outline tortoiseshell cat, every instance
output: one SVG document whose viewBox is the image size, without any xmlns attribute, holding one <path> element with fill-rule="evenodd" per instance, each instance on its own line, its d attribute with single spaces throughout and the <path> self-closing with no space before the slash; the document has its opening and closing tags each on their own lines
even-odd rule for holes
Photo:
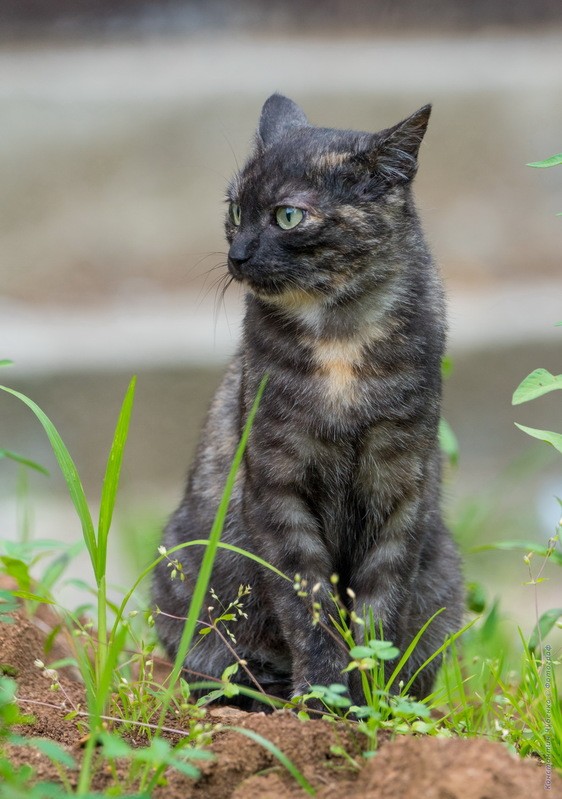
<svg viewBox="0 0 562 799">
<path fill-rule="evenodd" d="M 359 615 L 371 609 L 385 636 L 403 651 L 421 626 L 440 608 L 445 608 L 424 634 L 403 675 L 405 679 L 461 625 L 462 595 L 458 555 L 440 514 L 440 454 L 438 439 L 441 393 L 441 362 L 445 338 L 445 314 L 441 281 L 424 239 L 411 194 L 418 152 L 431 113 L 428 105 L 392 128 L 373 134 L 312 126 L 296 103 L 276 93 L 263 106 L 252 157 L 229 186 L 227 227 L 229 273 L 247 289 L 243 342 L 214 397 L 182 503 L 167 526 L 164 542 L 167 547 L 208 535 L 243 426 L 264 373 L 270 375 L 231 501 L 223 540 L 254 552 L 292 578 L 297 573 L 315 588 L 328 626 L 330 575 L 339 574 L 340 593 L 352 588 Z M 266 691 L 287 697 L 305 693 L 311 684 L 345 683 L 346 652 L 322 624 L 312 625 L 310 603 L 298 596 L 292 585 L 246 558 L 220 550 L 210 583 L 224 603 L 235 598 L 240 583 L 253 587 L 245 603 L 246 616 L 233 625 L 239 655 Z M 156 570 L 154 600 L 165 614 L 156 616 L 159 636 L 171 656 L 175 655 L 195 579 L 201 560 L 202 547 L 180 550 L 186 581 L 171 581 L 165 562 Z M 202 636 L 187 658 L 186 669 L 218 677 L 234 657 L 217 635 Z M 411 693 L 420 697 L 430 692 L 438 665 L 437 658 L 415 680 Z M 351 699 L 363 705 L 358 683 L 350 682 Z"/>
</svg>

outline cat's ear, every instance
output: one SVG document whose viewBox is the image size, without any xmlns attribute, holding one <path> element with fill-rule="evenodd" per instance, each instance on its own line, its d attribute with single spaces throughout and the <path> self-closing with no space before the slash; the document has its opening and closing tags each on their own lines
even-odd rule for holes
<svg viewBox="0 0 562 799">
<path fill-rule="evenodd" d="M 412 179 L 417 171 L 418 152 L 427 127 L 431 111 L 431 104 L 424 106 L 407 118 L 391 128 L 381 132 L 377 158 L 377 170 L 392 182 L 400 182 Z"/>
<path fill-rule="evenodd" d="M 407 118 L 391 128 L 382 131 L 375 136 L 375 146 L 371 155 L 371 161 L 378 174 L 391 184 L 410 181 L 416 174 L 418 163 L 418 152 L 427 127 L 431 111 L 431 104 L 424 106 Z"/>
<path fill-rule="evenodd" d="M 288 98 L 277 93 L 269 97 L 263 106 L 256 136 L 258 144 L 266 147 L 277 141 L 292 128 L 301 127 L 308 125 L 307 117 L 299 106 Z"/>
</svg>

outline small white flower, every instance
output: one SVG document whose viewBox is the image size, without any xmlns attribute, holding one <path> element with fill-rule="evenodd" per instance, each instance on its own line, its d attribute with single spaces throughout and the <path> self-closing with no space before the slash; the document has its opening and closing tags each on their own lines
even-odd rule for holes
<svg viewBox="0 0 562 799">
<path fill-rule="evenodd" d="M 161 545 L 158 548 L 158 550 L 159 554 L 163 556 L 167 554 L 167 550 L 165 546 Z"/>
<path fill-rule="evenodd" d="M 37 660 L 34 660 L 34 664 L 37 668 L 44 669 L 45 667 L 45 665 L 43 661 L 39 659 L 35 659 Z"/>
</svg>

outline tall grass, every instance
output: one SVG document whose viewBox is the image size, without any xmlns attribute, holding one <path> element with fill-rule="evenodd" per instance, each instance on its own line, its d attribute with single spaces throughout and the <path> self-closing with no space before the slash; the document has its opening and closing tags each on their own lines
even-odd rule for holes
<svg viewBox="0 0 562 799">
<path fill-rule="evenodd" d="M 92 777 L 92 764 L 96 746 L 103 731 L 102 721 L 115 684 L 116 669 L 129 632 L 124 616 L 127 603 L 140 583 L 167 553 L 154 560 L 142 573 L 116 610 L 114 623 L 108 633 L 108 602 L 106 577 L 108 542 L 118 489 L 124 452 L 133 407 L 136 381 L 134 376 L 126 391 L 117 422 L 108 459 L 102 486 L 98 523 L 95 527 L 77 467 L 54 424 L 35 402 L 23 394 L 11 388 L 0 386 L 2 390 L 16 397 L 30 408 L 44 429 L 64 478 L 81 526 L 83 539 L 89 555 L 96 586 L 97 612 L 97 638 L 93 641 L 94 659 L 93 669 L 86 649 L 79 647 L 77 651 L 79 667 L 85 683 L 90 722 L 90 731 L 82 762 L 78 793 L 82 795 L 88 792 Z M 184 546 L 205 546 L 205 551 L 186 618 L 177 655 L 167 682 L 167 686 L 160 698 L 160 709 L 157 732 L 162 729 L 173 698 L 175 689 L 190 647 L 208 587 L 217 550 L 221 546 L 245 555 L 285 577 L 262 559 L 235 546 L 222 544 L 220 540 L 236 478 L 267 381 L 267 375 L 262 380 L 250 411 L 228 475 L 209 538 L 188 542 L 172 549 L 170 554 Z M 171 761 L 168 756 L 157 763 L 153 758 L 147 758 L 145 771 L 140 788 L 153 787 Z M 36 469 L 36 464 L 11 453 L 2 453 Z"/>
</svg>

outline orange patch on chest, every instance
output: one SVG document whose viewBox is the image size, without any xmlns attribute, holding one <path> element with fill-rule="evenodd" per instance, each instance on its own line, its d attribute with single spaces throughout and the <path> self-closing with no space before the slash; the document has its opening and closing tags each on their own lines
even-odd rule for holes
<svg viewBox="0 0 562 799">
<path fill-rule="evenodd" d="M 316 366 L 318 376 L 322 379 L 324 388 L 329 398 L 333 400 L 352 402 L 355 398 L 357 387 L 357 369 L 362 363 L 363 342 L 352 339 L 340 341 L 315 341 L 312 347 L 313 358 Z"/>
</svg>

